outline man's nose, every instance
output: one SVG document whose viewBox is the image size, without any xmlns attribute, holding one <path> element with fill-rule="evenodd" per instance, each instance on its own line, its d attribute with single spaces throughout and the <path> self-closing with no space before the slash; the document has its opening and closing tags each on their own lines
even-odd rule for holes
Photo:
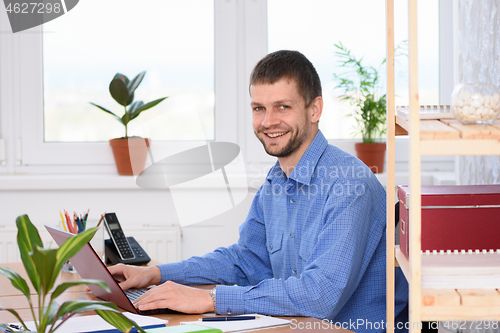
<svg viewBox="0 0 500 333">
<path fill-rule="evenodd" d="M 261 124 L 263 127 L 268 128 L 279 124 L 280 122 L 279 116 L 272 110 L 267 110 L 265 114 L 264 118 Z"/>
</svg>

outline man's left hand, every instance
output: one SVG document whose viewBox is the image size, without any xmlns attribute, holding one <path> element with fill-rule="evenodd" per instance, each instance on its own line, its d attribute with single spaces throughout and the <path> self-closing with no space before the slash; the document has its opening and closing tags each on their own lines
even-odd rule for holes
<svg viewBox="0 0 500 333">
<path fill-rule="evenodd" d="M 133 304 L 141 311 L 165 308 L 178 311 L 185 313 L 200 313 L 213 312 L 214 308 L 212 299 L 209 290 L 205 290 L 182 285 L 169 281 L 166 282 L 151 289 L 139 297 Z"/>
</svg>

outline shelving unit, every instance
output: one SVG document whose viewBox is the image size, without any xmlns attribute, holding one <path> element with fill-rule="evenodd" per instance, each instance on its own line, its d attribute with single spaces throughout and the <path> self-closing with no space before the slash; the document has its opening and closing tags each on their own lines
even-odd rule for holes
<svg viewBox="0 0 500 333">
<path fill-rule="evenodd" d="M 388 118 L 388 128 L 387 151 L 388 149 L 387 217 L 387 322 L 394 323 L 394 270 L 396 265 L 401 268 L 409 284 L 409 310 L 410 332 L 420 332 L 420 328 L 410 324 L 423 321 L 476 320 L 487 319 L 500 320 L 500 289 L 470 289 L 466 290 L 448 289 L 426 290 L 421 289 L 421 199 L 421 156 L 430 155 L 500 155 L 500 123 L 498 119 L 492 126 L 466 126 L 453 119 L 435 120 L 419 120 L 417 44 L 417 0 L 408 0 L 409 24 L 409 75 L 410 117 L 408 122 L 395 116 L 394 53 L 394 0 L 386 0 L 387 36 L 387 77 L 388 87 L 387 98 Z M 411 190 L 410 203 L 410 244 L 409 255 L 411 259 L 409 262 L 395 245 L 394 206 L 388 203 L 396 202 L 395 193 L 395 135 L 409 135 L 410 166 L 410 178 L 409 185 Z M 395 329 L 388 329 L 392 333 Z"/>
</svg>

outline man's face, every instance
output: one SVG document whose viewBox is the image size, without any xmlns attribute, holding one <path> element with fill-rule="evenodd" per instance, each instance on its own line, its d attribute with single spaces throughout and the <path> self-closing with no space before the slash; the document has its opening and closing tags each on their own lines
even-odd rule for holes
<svg viewBox="0 0 500 333">
<path fill-rule="evenodd" d="M 252 85 L 250 89 L 252 113 L 253 113 L 253 128 L 256 135 L 263 145 L 266 152 L 270 155 L 278 157 L 288 157 L 298 150 L 305 141 L 310 138 L 313 131 L 313 124 L 311 121 L 311 110 L 305 106 L 305 101 L 298 91 L 296 82 L 294 80 L 282 79 L 272 84 L 260 84 Z"/>
</svg>

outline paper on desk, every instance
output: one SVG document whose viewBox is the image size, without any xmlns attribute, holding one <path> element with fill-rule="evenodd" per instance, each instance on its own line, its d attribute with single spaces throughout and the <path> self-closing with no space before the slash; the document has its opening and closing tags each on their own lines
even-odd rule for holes
<svg viewBox="0 0 500 333">
<path fill-rule="evenodd" d="M 97 315 L 90 315 L 88 316 L 74 316 L 69 319 L 57 329 L 57 333 L 75 333 L 75 327 L 78 327 L 78 332 L 89 332 L 114 329 L 116 328 Z M 144 316 L 127 312 L 123 312 L 122 314 L 134 321 L 140 326 L 156 325 L 161 324 L 167 324 L 169 320 L 164 320 L 149 316 Z M 36 327 L 34 321 L 26 322 L 27 327 L 31 330 L 36 331 Z M 16 325 L 20 325 L 20 323 L 16 323 Z"/>
<path fill-rule="evenodd" d="M 188 322 L 181 322 L 180 325 L 191 324 L 195 324 L 218 329 L 222 330 L 224 332 L 237 332 L 250 331 L 262 329 L 282 326 L 286 326 L 290 325 L 290 321 L 278 318 L 271 317 L 258 314 L 245 314 L 245 316 L 255 316 L 260 318 L 253 320 L 232 321 L 218 322 L 204 322 L 200 321 Z"/>
</svg>

